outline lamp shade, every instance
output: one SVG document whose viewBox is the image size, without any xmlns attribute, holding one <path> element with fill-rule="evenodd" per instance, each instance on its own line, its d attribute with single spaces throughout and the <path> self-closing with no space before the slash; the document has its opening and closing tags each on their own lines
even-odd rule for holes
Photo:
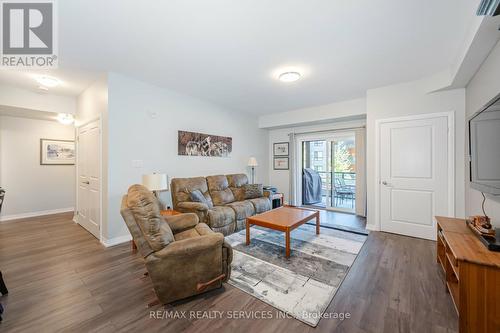
<svg viewBox="0 0 500 333">
<path fill-rule="evenodd" d="M 258 163 L 255 157 L 250 157 L 248 162 L 248 166 L 253 167 L 259 166 L 258 165 Z"/>
<path fill-rule="evenodd" d="M 167 176 L 166 174 L 158 174 L 154 173 L 154 174 L 143 175 L 142 178 L 142 182 L 145 187 L 152 191 L 159 191 L 166 190 L 168 189 Z"/>
</svg>

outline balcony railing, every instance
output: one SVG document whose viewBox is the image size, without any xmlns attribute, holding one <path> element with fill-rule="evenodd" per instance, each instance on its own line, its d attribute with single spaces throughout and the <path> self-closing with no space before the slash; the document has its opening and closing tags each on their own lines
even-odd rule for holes
<svg viewBox="0 0 500 333">
<path fill-rule="evenodd" d="M 322 182 L 322 188 L 323 204 L 327 206 L 342 208 L 353 209 L 355 204 L 356 180 L 356 173 L 352 172 L 335 172 L 317 171 L 321 178 Z"/>
</svg>

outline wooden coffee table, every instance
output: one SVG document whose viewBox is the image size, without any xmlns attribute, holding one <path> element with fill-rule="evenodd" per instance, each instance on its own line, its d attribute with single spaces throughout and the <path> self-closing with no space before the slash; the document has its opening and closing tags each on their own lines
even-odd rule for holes
<svg viewBox="0 0 500 333">
<path fill-rule="evenodd" d="M 289 206 L 285 206 L 255 215 L 246 219 L 246 244 L 250 245 L 250 225 L 255 225 L 279 231 L 285 232 L 286 244 L 286 257 L 290 257 L 290 232 L 310 220 L 316 218 L 316 234 L 320 234 L 320 218 L 319 212 L 320 211 Z"/>
</svg>

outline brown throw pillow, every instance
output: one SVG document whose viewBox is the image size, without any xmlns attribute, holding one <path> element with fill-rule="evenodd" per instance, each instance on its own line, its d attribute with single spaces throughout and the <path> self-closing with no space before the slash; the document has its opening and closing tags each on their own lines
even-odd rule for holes
<svg viewBox="0 0 500 333">
<path fill-rule="evenodd" d="M 258 198 L 263 196 L 263 185 L 261 184 L 245 184 L 243 186 L 245 193 L 245 199 L 251 199 Z"/>
</svg>

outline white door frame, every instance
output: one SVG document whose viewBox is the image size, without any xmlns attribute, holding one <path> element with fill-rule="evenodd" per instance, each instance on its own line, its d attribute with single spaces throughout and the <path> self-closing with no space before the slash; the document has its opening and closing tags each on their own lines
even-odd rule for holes
<svg viewBox="0 0 500 333">
<path fill-rule="evenodd" d="M 355 134 L 355 129 L 344 129 L 334 129 L 326 131 L 322 131 L 314 133 L 302 134 L 298 134 L 296 137 L 296 153 L 295 165 L 290 167 L 294 167 L 297 172 L 295 174 L 298 180 L 297 183 L 295 197 L 299 205 L 302 206 L 302 170 L 303 166 L 302 163 L 303 157 L 302 146 L 304 142 L 311 141 L 316 141 L 320 140 L 327 141 L 333 141 L 334 139 L 349 136 L 349 134 Z M 350 214 L 355 214 L 355 208 L 352 210 L 334 207 L 325 207 L 326 210 L 340 212 Z"/>
<path fill-rule="evenodd" d="M 102 167 L 103 163 L 102 158 L 102 120 L 100 116 L 98 116 L 78 125 L 75 129 L 76 133 L 75 138 L 76 138 L 75 143 L 76 161 L 75 159 L 76 166 L 75 181 L 76 185 L 75 188 L 76 194 L 75 198 L 76 198 L 74 222 L 79 224 L 78 220 L 78 216 L 77 212 L 79 211 L 79 200 L 78 196 L 79 174 L 79 156 L 78 152 L 79 138 L 79 134 L 80 128 L 94 122 L 98 121 L 99 125 L 99 141 L 98 145 L 99 147 L 98 151 L 99 161 L 99 203 L 100 207 L 99 212 L 99 241 L 103 244 L 103 232 L 102 223 L 103 213 L 102 200 L 103 192 Z"/>
<path fill-rule="evenodd" d="M 419 120 L 432 118 L 445 117 L 447 118 L 448 126 L 448 194 L 448 216 L 455 216 L 455 131 L 455 111 L 450 111 L 448 112 L 429 113 L 423 114 L 390 118 L 376 120 L 375 123 L 375 190 L 375 221 L 374 228 L 377 232 L 381 230 L 381 219 L 380 214 L 381 210 L 380 203 L 381 188 L 380 163 L 381 146 L 380 141 L 380 137 L 381 125 L 385 123 L 404 121 Z"/>
</svg>

